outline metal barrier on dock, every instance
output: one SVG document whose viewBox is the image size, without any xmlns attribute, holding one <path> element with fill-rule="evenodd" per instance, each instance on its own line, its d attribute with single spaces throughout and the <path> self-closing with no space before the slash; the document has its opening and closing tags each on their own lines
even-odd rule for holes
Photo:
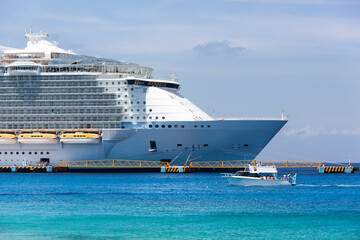
<svg viewBox="0 0 360 240">
<path fill-rule="evenodd" d="M 253 163 L 254 165 L 258 164 L 267 165 L 274 165 L 278 168 L 298 168 L 317 167 L 322 164 L 320 163 L 322 162 L 314 161 L 309 162 L 307 161 L 296 161 L 276 160 L 239 160 L 235 161 L 211 161 L 195 162 L 191 162 L 188 167 L 197 168 L 245 168 L 249 165 L 247 164 Z"/>
<path fill-rule="evenodd" d="M 115 159 L 111 159 L 109 160 L 93 160 L 71 161 L 61 161 L 59 162 L 59 166 L 63 167 L 82 168 L 160 168 L 161 166 L 161 162 L 155 161 L 151 161 L 129 160 Z"/>
</svg>

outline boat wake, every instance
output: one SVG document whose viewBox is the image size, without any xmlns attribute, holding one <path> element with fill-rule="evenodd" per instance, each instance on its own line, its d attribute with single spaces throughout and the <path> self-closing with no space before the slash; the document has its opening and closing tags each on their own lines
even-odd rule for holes
<svg viewBox="0 0 360 240">
<path fill-rule="evenodd" d="M 332 185 L 320 184 L 297 184 L 297 186 L 306 187 L 360 187 L 360 185 L 359 184 L 355 185 L 339 184 Z"/>
</svg>

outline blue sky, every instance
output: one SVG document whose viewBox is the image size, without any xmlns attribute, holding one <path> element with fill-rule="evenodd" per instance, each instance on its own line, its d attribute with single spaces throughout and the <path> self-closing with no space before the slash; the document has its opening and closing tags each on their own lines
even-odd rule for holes
<svg viewBox="0 0 360 240">
<path fill-rule="evenodd" d="M 176 73 L 182 84 L 181 93 L 209 114 L 218 117 L 279 117 L 283 109 L 290 121 L 261 154 L 258 159 L 320 160 L 325 161 L 346 161 L 350 155 L 354 162 L 360 160 L 360 1 L 348 0 L 286 0 L 172 1 L 0 1 L 0 45 L 19 47 L 25 47 L 24 31 L 32 26 L 35 32 L 41 30 L 50 33 L 50 39 L 58 41 L 61 48 L 70 49 L 77 53 L 125 60 L 154 68 L 156 76 L 167 76 L 171 73 Z"/>
</svg>

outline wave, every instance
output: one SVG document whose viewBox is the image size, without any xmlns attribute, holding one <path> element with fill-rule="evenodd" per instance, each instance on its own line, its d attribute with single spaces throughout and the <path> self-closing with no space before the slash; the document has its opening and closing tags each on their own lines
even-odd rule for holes
<svg viewBox="0 0 360 240">
<path fill-rule="evenodd" d="M 319 184 L 315 185 L 313 184 L 297 184 L 297 186 L 310 187 L 360 187 L 360 185 L 356 184 L 358 185 L 354 185 L 340 184 L 333 185 Z"/>
</svg>

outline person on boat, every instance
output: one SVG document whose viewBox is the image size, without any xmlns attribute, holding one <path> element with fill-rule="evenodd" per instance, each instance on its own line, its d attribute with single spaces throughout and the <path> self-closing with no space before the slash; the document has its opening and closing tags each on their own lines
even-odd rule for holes
<svg viewBox="0 0 360 240">
<path fill-rule="evenodd" d="M 290 181 L 290 178 L 291 176 L 289 172 L 287 175 L 287 180 Z"/>
</svg>

